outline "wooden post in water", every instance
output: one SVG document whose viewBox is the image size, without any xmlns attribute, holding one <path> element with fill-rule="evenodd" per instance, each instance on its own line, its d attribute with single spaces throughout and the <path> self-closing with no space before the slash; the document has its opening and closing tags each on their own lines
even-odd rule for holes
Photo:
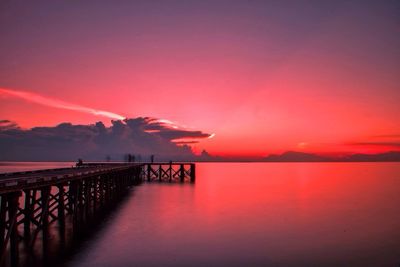
<svg viewBox="0 0 400 267">
<path fill-rule="evenodd" d="M 59 197 L 58 202 L 59 200 L 58 207 L 58 218 L 59 224 L 60 236 L 64 235 L 65 227 L 65 205 L 64 201 L 65 197 L 65 193 L 63 184 L 58 184 L 60 185 L 57 185 L 59 193 Z"/>
<path fill-rule="evenodd" d="M 104 205 L 105 199 L 104 187 L 105 187 L 104 179 L 105 179 L 104 175 L 101 175 L 99 178 L 99 205 L 101 209 Z"/>
<path fill-rule="evenodd" d="M 77 205 L 76 210 L 77 208 L 77 214 L 76 212 L 77 218 L 77 228 L 76 234 L 79 235 L 82 228 L 82 226 L 84 222 L 84 205 L 83 201 L 84 195 L 84 187 L 83 182 L 82 180 L 78 180 L 77 183 L 77 202 L 76 200 Z"/>
<path fill-rule="evenodd" d="M 3 246 L 5 251 L 5 249 L 6 244 L 4 238 L 5 238 L 6 222 L 7 203 L 7 199 L 6 194 L 4 194 L 0 196 L 1 205 L 0 206 L 0 249 L 1 249 L 0 253 L 1 253 L 0 258 L 0 260 L 3 255 Z M 0 263 L 1 265 L 1 261 Z"/>
<path fill-rule="evenodd" d="M 100 176 L 95 176 L 93 180 L 93 197 L 92 195 L 93 203 L 93 212 L 95 213 L 98 207 L 98 205 L 100 201 L 99 186 L 100 180 Z"/>
<path fill-rule="evenodd" d="M 159 171 L 158 169 L 159 175 L 158 173 L 159 178 L 159 182 L 163 181 L 162 180 L 162 166 L 160 163 L 159 167 Z"/>
<path fill-rule="evenodd" d="M 14 192 L 9 194 L 8 204 L 9 208 L 9 231 L 8 235 L 10 239 L 10 250 L 11 262 L 11 266 L 18 266 L 19 260 L 18 239 L 18 234 L 17 215 L 18 211 L 19 201 L 20 192 Z M 7 239 L 6 242 L 7 244 Z"/>
<path fill-rule="evenodd" d="M 147 181 L 150 182 L 150 176 L 151 168 L 151 164 L 147 164 Z"/>
<path fill-rule="evenodd" d="M 193 163 L 189 165 L 191 166 L 190 169 L 190 182 L 193 183 L 195 182 L 195 164 Z"/>
<path fill-rule="evenodd" d="M 68 189 L 67 198 L 67 210 L 68 214 L 72 214 L 73 212 L 73 206 L 74 202 L 73 195 L 73 188 L 71 180 L 70 182 L 67 182 Z"/>
<path fill-rule="evenodd" d="M 84 179 L 84 201 L 85 209 L 84 207 L 85 220 L 87 220 L 90 216 L 90 189 L 91 191 L 90 184 L 90 179 L 86 179 L 85 181 Z"/>
<path fill-rule="evenodd" d="M 78 181 L 71 181 L 70 184 L 70 194 L 72 202 L 72 206 L 71 204 L 72 210 L 73 230 L 74 234 L 77 232 L 78 224 L 79 223 L 78 218 Z"/>
<path fill-rule="evenodd" d="M 180 164 L 180 182 L 183 183 L 184 181 L 185 175 L 185 171 L 184 164 Z"/>
<path fill-rule="evenodd" d="M 50 192 L 51 188 L 50 186 L 46 186 L 46 187 L 41 188 L 41 196 L 42 212 L 41 216 L 42 226 L 42 246 L 44 259 L 47 255 L 48 250 L 49 232 L 49 212 Z"/>
<path fill-rule="evenodd" d="M 110 180 L 110 175 L 107 175 L 105 178 L 105 202 L 107 206 L 108 204 L 110 199 L 111 193 L 110 194 L 111 189 L 111 185 L 112 187 Z"/>
<path fill-rule="evenodd" d="M 172 182 L 172 161 L 169 161 L 169 182 Z"/>
<path fill-rule="evenodd" d="M 31 197 L 32 199 L 31 194 L 32 190 L 26 189 L 28 190 L 24 190 L 25 195 L 24 214 L 24 237 L 28 240 L 30 237 L 30 228 L 32 212 L 32 208 L 31 204 L 32 202 Z"/>
</svg>

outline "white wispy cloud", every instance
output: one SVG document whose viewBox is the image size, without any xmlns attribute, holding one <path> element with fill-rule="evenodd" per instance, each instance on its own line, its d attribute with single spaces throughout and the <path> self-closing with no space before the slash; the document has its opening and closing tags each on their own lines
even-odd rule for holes
<svg viewBox="0 0 400 267">
<path fill-rule="evenodd" d="M 123 120 L 126 118 L 119 114 L 107 111 L 95 109 L 75 104 L 56 99 L 48 97 L 43 96 L 35 93 L 25 91 L 9 89 L 5 88 L 0 88 L 0 95 L 10 96 L 19 98 L 29 102 L 40 104 L 46 106 L 63 109 L 77 111 L 94 115 L 99 116 L 107 117 L 112 119 Z"/>
</svg>

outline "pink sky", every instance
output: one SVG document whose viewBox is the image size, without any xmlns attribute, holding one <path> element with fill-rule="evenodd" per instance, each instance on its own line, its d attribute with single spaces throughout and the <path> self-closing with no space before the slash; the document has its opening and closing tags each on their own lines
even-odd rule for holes
<svg viewBox="0 0 400 267">
<path fill-rule="evenodd" d="M 170 120 L 188 128 L 216 134 L 214 138 L 204 140 L 194 146 L 196 152 L 205 149 L 213 155 L 254 155 L 259 156 L 291 150 L 324 153 L 361 152 L 370 153 L 400 149 L 400 100 L 399 49 L 400 45 L 398 15 L 390 2 L 373 4 L 351 3 L 323 4 L 317 2 L 313 5 L 295 4 L 277 4 L 236 2 L 230 5 L 224 2 L 204 3 L 189 1 L 185 4 L 175 2 L 168 5 L 142 2 L 109 6 L 105 3 L 94 6 L 83 4 L 79 8 L 53 3 L 39 9 L 35 4 L 11 4 L 0 12 L 0 35 L 4 37 L 0 45 L 0 88 L 17 92 L 28 92 L 44 98 L 42 102 L 0 90 L 0 118 L 14 121 L 22 127 L 49 126 L 65 122 L 89 124 L 100 120 L 109 124 L 111 113 L 125 117 L 148 116 Z M 63 104 L 72 105 L 76 108 L 59 108 Z M 110 112 L 101 116 L 92 111 Z"/>
</svg>

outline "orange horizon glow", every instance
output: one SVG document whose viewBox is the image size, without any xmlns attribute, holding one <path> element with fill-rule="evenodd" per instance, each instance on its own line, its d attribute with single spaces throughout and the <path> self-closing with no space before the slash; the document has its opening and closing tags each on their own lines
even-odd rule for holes
<svg viewBox="0 0 400 267">
<path fill-rule="evenodd" d="M 200 155 L 204 149 L 211 155 L 216 156 L 237 158 L 235 157 L 264 157 L 273 154 L 280 154 L 289 151 L 293 151 L 317 154 L 332 157 L 337 157 L 359 153 L 368 154 L 373 154 L 394 151 L 400 151 L 400 145 L 397 143 L 400 137 L 395 134 L 386 136 L 380 135 L 380 132 L 375 133 L 371 131 L 370 136 L 366 136 L 355 139 L 350 138 L 328 143 L 295 142 L 297 136 L 284 136 L 293 142 L 287 142 L 287 147 L 282 147 L 265 144 L 265 146 L 255 148 L 260 141 L 252 138 L 241 140 L 236 135 L 230 136 L 226 136 L 224 140 L 220 140 L 218 135 L 215 140 L 204 140 L 198 145 L 196 140 L 193 145 L 190 139 L 176 140 L 176 142 L 192 146 L 194 153 Z M 60 109 L 72 114 L 88 117 L 95 116 L 102 116 L 109 119 L 124 120 L 124 116 L 108 111 L 98 110 L 62 101 L 52 98 L 48 98 L 31 92 L 14 90 L 6 88 L 0 88 L 0 97 L 7 98 L 15 98 L 23 100 L 29 105 L 41 105 L 41 108 Z M 36 125 L 29 125 L 29 121 L 16 121 L 18 125 L 24 128 L 29 128 L 39 126 L 55 126 L 46 124 Z M 172 128 L 177 129 L 182 127 L 171 121 L 166 119 L 158 119 L 157 121 L 167 125 Z M 213 138 L 217 134 L 213 133 L 207 139 Z M 64 122 L 59 120 L 55 125 Z M 96 122 L 92 120 L 91 124 Z M 234 146 L 230 145 L 234 142 Z"/>
</svg>

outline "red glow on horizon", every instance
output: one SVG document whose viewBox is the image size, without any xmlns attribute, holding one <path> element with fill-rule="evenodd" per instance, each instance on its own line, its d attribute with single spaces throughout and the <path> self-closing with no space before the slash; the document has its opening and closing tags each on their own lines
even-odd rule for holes
<svg viewBox="0 0 400 267">
<path fill-rule="evenodd" d="M 383 132 L 375 131 L 366 123 L 356 127 L 352 126 L 353 121 L 363 119 L 362 117 L 356 117 L 357 113 L 353 112 L 349 117 L 347 109 L 357 110 L 354 106 L 343 110 L 343 104 L 328 107 L 332 110 L 330 116 L 338 116 L 343 119 L 336 129 L 331 127 L 328 132 L 321 128 L 315 128 L 308 120 L 300 121 L 283 121 L 282 112 L 270 114 L 281 114 L 276 118 L 263 118 L 269 120 L 271 124 L 263 125 L 257 125 L 254 119 L 245 115 L 240 111 L 235 114 L 235 122 L 240 120 L 241 124 L 227 124 L 229 131 L 225 131 L 225 128 L 220 128 L 220 132 L 215 139 L 215 133 L 209 135 L 208 140 L 204 140 L 200 143 L 195 139 L 187 138 L 173 141 L 181 145 L 189 145 L 193 147 L 193 151 L 199 155 L 204 148 L 210 154 L 215 156 L 236 157 L 263 157 L 273 154 L 279 154 L 289 151 L 296 151 L 334 157 L 359 153 L 370 154 L 382 153 L 389 151 L 400 151 L 399 136 L 395 134 L 378 136 Z M 83 106 L 69 103 L 28 92 L 0 88 L 0 97 L 13 96 L 24 100 L 28 103 L 40 104 L 42 109 L 52 108 L 51 114 L 57 114 L 53 108 L 62 109 L 58 112 L 66 114 L 68 110 L 80 117 L 95 115 L 118 119 L 126 118 L 112 112 L 97 110 Z M 324 108 L 319 104 L 308 105 L 307 101 L 304 97 L 301 102 L 304 108 L 298 111 L 296 116 L 302 113 L 305 118 L 309 116 L 307 109 Z M 158 123 L 172 129 L 187 129 L 167 119 L 153 119 L 154 123 Z M 276 136 L 270 136 L 254 138 L 257 134 L 254 130 L 262 132 L 274 131 L 279 129 L 284 132 Z M 355 138 L 350 139 L 346 136 L 354 136 L 361 132 L 368 133 L 373 137 Z M 299 102 L 295 97 L 286 97 L 286 103 L 292 105 Z M 321 118 L 314 116 L 312 124 L 316 124 L 319 119 L 322 124 L 326 118 L 324 114 Z M 286 132 L 291 127 L 297 127 L 298 132 L 294 134 Z M 307 140 L 311 137 L 315 140 L 320 140 L 323 142 L 307 142 L 298 140 Z M 259 95 L 251 97 L 253 105 Z M 380 125 L 384 125 L 384 120 L 380 119 Z M 25 119 L 32 120 L 35 116 L 31 116 Z M 340 110 L 334 107 L 340 105 Z M 38 118 L 44 118 L 41 113 Z M 285 98 L 283 95 L 278 98 Z M 289 113 L 291 108 L 288 108 Z"/>
</svg>

